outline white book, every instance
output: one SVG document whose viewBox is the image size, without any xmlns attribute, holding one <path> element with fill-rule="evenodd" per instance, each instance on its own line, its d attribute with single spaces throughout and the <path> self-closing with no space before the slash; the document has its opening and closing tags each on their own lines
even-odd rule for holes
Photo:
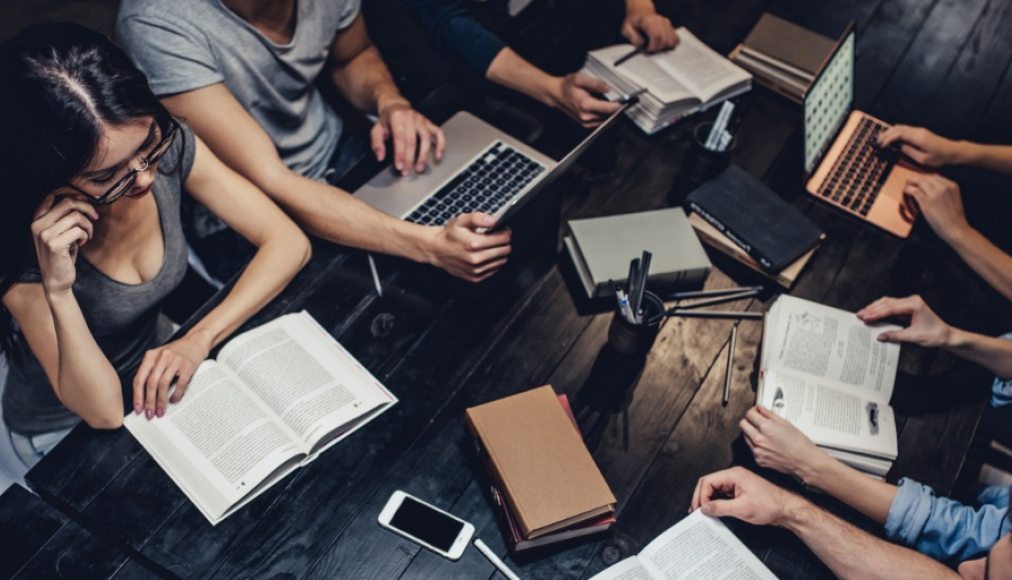
<svg viewBox="0 0 1012 580">
<path fill-rule="evenodd" d="M 397 403 L 396 398 L 306 312 L 286 315 L 232 338 L 220 351 L 216 360 L 203 361 L 180 402 L 169 405 L 163 417 L 150 420 L 141 415 L 130 414 L 123 420 L 126 427 L 213 526 L 295 470 L 317 458 L 325 450 Z"/>
<path fill-rule="evenodd" d="M 639 554 L 625 559 L 594 576 L 591 580 L 774 580 L 775 576 L 762 563 L 720 520 L 704 515 L 701 510 L 696 510 L 649 543 Z"/>
<path fill-rule="evenodd" d="M 765 321 L 758 390 L 758 402 L 794 424 L 816 444 L 843 461 L 863 471 L 883 475 L 897 455 L 896 421 L 890 403 L 897 371 L 900 348 L 898 344 L 877 341 L 878 334 L 900 327 L 885 324 L 867 325 L 850 312 L 783 294 L 768 311 Z"/>
<path fill-rule="evenodd" d="M 653 54 L 638 54 L 617 66 L 613 64 L 635 48 L 630 44 L 615 45 L 589 52 L 587 60 L 586 72 L 607 82 L 620 92 L 629 94 L 646 87 L 647 92 L 641 96 L 639 104 L 629 109 L 628 115 L 648 133 L 652 133 L 692 113 L 703 110 L 749 90 L 752 78 L 751 74 L 704 44 L 687 29 L 683 27 L 678 29 L 679 42 L 674 49 Z"/>
</svg>

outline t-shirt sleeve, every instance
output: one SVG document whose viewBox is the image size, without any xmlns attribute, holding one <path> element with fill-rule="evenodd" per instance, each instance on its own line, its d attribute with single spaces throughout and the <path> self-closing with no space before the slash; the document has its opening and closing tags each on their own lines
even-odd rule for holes
<svg viewBox="0 0 1012 580">
<path fill-rule="evenodd" d="M 42 276 L 38 264 L 33 259 L 27 268 L 17 276 L 16 281 L 18 283 L 42 283 Z"/>
<path fill-rule="evenodd" d="M 147 77 L 152 90 L 159 97 L 190 91 L 224 81 L 215 61 L 214 54 L 205 36 L 197 30 L 191 30 L 183 23 L 178 24 L 147 16 L 133 15 L 118 20 L 116 27 L 116 38 L 135 64 Z"/>
<path fill-rule="evenodd" d="M 403 0 L 404 4 L 414 13 L 439 51 L 451 54 L 462 61 L 472 72 L 484 76 L 492 61 L 506 45 L 501 39 L 481 23 L 467 7 L 459 0 Z"/>
<path fill-rule="evenodd" d="M 342 3 L 340 10 L 338 21 L 337 30 L 342 30 L 351 25 L 360 12 L 361 4 L 361 0 L 349 0 Z"/>
</svg>

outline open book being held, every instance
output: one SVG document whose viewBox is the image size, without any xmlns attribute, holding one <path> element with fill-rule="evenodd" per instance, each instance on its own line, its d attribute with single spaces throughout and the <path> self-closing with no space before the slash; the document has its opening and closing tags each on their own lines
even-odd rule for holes
<svg viewBox="0 0 1012 580">
<path fill-rule="evenodd" d="M 704 515 L 701 510 L 697 510 L 649 543 L 639 554 L 625 559 L 594 576 L 591 580 L 694 580 L 699 579 L 772 580 L 776 578 L 736 536 L 718 519 Z"/>
<path fill-rule="evenodd" d="M 180 402 L 169 406 L 164 417 L 152 420 L 131 413 L 124 421 L 125 426 L 203 514 L 213 526 L 296 469 L 315 459 L 320 453 L 395 404 L 397 399 L 336 341 L 305 311 L 286 315 L 233 338 L 220 351 L 216 360 L 203 361 Z"/>
<path fill-rule="evenodd" d="M 648 91 L 640 97 L 639 104 L 629 109 L 628 116 L 646 133 L 651 134 L 694 112 L 706 109 L 751 89 L 751 74 L 707 46 L 683 26 L 677 29 L 679 43 L 671 50 L 648 55 L 638 54 L 616 66 L 617 62 L 635 48 L 630 44 L 616 45 L 588 52 L 585 68 L 587 73 L 603 80 L 623 94 L 630 95 L 644 88 Z"/>
<path fill-rule="evenodd" d="M 817 445 L 842 461 L 858 469 L 879 477 L 884 476 L 897 456 L 897 439 L 895 418 L 890 403 L 896 376 L 900 349 L 899 344 L 879 342 L 876 337 L 883 332 L 900 328 L 894 325 L 867 325 L 850 312 L 783 294 L 768 311 L 765 322 L 758 393 L 758 403 L 772 410 L 796 426 Z"/>
</svg>

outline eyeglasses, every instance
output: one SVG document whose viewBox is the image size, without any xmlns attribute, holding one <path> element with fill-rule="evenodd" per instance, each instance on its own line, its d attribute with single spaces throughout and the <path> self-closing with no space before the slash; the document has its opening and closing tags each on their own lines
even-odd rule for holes
<svg viewBox="0 0 1012 580">
<path fill-rule="evenodd" d="M 167 153 L 178 131 L 179 125 L 173 121 L 166 132 L 164 138 L 154 146 L 149 154 L 140 158 L 138 166 L 129 168 L 127 175 L 115 183 L 102 195 L 95 197 L 72 184 L 67 184 L 72 188 L 85 195 L 93 205 L 107 205 L 121 198 L 134 184 L 138 174 L 148 171 L 153 166 Z"/>
</svg>

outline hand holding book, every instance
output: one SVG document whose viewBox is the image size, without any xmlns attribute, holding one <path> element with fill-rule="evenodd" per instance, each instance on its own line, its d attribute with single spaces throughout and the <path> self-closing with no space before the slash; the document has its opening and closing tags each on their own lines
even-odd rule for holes
<svg viewBox="0 0 1012 580">
<path fill-rule="evenodd" d="M 821 450 L 798 428 L 772 411 L 757 404 L 749 410 L 739 424 L 744 438 L 759 466 L 796 477 L 807 485 L 811 485 L 815 474 L 819 471 L 823 462 L 833 460 L 828 454 Z"/>
</svg>

